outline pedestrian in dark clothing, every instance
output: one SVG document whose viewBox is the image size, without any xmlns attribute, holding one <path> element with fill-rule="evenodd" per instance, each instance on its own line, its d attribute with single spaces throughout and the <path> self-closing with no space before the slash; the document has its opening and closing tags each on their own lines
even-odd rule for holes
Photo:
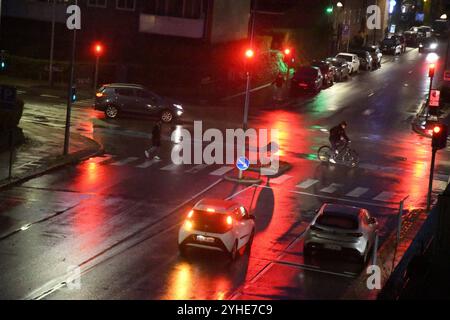
<svg viewBox="0 0 450 320">
<path fill-rule="evenodd" d="M 283 99 L 283 91 L 284 77 L 282 73 L 280 71 L 277 75 L 276 79 L 274 80 L 272 84 L 276 86 L 275 87 L 274 100 L 278 101 L 282 101 Z"/>
<path fill-rule="evenodd" d="M 350 140 L 346 133 L 347 122 L 343 121 L 338 125 L 330 129 L 330 134 L 329 139 L 333 153 L 332 158 L 329 160 L 333 163 L 335 163 L 335 159 L 343 147 L 350 142 Z"/>
<path fill-rule="evenodd" d="M 161 160 L 159 156 L 159 154 L 161 143 L 161 126 L 162 122 L 160 120 L 158 121 L 157 121 L 152 130 L 152 146 L 147 150 L 145 150 L 145 156 L 149 159 L 151 154 L 154 154 L 153 160 Z"/>
</svg>

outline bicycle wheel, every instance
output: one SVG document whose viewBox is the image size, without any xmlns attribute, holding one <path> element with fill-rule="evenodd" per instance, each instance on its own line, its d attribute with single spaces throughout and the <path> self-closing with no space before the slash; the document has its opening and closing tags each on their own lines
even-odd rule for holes
<svg viewBox="0 0 450 320">
<path fill-rule="evenodd" d="M 353 149 L 349 149 L 344 158 L 344 160 L 347 166 L 349 166 L 353 168 L 357 166 L 359 163 L 359 157 L 358 153 L 354 150 Z"/>
<path fill-rule="evenodd" d="M 322 146 L 318 151 L 318 159 L 323 162 L 328 162 L 331 157 L 332 151 L 330 147 L 328 146 Z"/>
</svg>

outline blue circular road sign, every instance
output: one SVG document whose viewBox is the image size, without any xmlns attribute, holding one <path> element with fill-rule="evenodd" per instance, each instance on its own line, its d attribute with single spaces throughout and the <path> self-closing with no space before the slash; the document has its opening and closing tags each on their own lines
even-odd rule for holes
<svg viewBox="0 0 450 320">
<path fill-rule="evenodd" d="M 249 160 L 246 157 L 242 156 L 237 161 L 236 165 L 239 170 L 244 171 L 248 169 L 250 164 Z"/>
</svg>

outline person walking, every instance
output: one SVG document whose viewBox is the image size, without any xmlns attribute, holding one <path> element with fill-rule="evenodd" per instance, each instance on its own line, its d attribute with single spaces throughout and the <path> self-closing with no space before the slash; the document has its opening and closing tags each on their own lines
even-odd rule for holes
<svg viewBox="0 0 450 320">
<path fill-rule="evenodd" d="M 159 157 L 159 153 L 161 144 L 161 124 L 162 124 L 161 120 L 158 120 L 155 124 L 152 130 L 152 144 L 150 148 L 144 152 L 146 157 L 146 158 L 150 158 L 151 154 L 155 154 L 154 155 L 153 159 L 158 161 L 162 159 Z"/>
<path fill-rule="evenodd" d="M 275 85 L 274 91 L 274 100 L 278 102 L 284 101 L 283 100 L 283 91 L 284 77 L 282 73 L 280 72 L 279 72 L 276 77 L 272 84 Z"/>
</svg>

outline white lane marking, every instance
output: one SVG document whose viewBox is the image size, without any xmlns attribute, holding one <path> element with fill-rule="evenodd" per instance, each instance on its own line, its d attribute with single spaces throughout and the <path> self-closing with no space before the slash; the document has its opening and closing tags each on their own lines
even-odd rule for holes
<svg viewBox="0 0 450 320">
<path fill-rule="evenodd" d="M 139 159 L 138 157 L 130 157 L 123 159 L 123 160 L 112 163 L 111 165 L 116 166 L 122 166 L 130 163 L 135 161 Z"/>
<path fill-rule="evenodd" d="M 159 161 L 153 160 L 148 160 L 146 161 L 141 164 L 136 166 L 136 168 L 139 168 L 144 169 L 149 167 L 158 162 Z"/>
<path fill-rule="evenodd" d="M 42 94 L 39 96 L 49 98 L 59 98 L 59 96 L 52 95 L 46 94 Z"/>
<path fill-rule="evenodd" d="M 331 184 L 327 187 L 320 190 L 320 192 L 329 193 L 333 193 L 337 191 L 341 186 L 342 188 L 342 185 L 340 184 L 333 183 Z"/>
<path fill-rule="evenodd" d="M 313 179 L 307 179 L 296 186 L 297 188 L 306 189 L 319 182 L 319 180 Z"/>
<path fill-rule="evenodd" d="M 382 201 L 388 201 L 394 198 L 395 197 L 395 193 L 391 192 L 383 191 L 385 192 L 381 192 L 380 194 L 373 198 L 373 200 Z"/>
<path fill-rule="evenodd" d="M 350 192 L 346 194 L 346 196 L 351 197 L 357 198 L 364 194 L 365 193 L 370 189 L 367 188 L 358 187 L 356 188 Z"/>
<path fill-rule="evenodd" d="M 371 97 L 376 93 L 372 92 L 367 96 L 369 97 Z"/>
<path fill-rule="evenodd" d="M 206 164 L 201 164 L 197 165 L 193 167 L 192 168 L 185 171 L 187 173 L 192 173 L 190 174 L 196 173 L 208 167 L 210 165 Z"/>
<path fill-rule="evenodd" d="M 292 176 L 288 175 L 282 175 L 282 176 L 272 179 L 270 179 L 270 183 L 273 184 L 281 184 L 292 178 Z"/>
<path fill-rule="evenodd" d="M 432 187 L 433 191 L 442 191 L 446 190 L 448 183 L 447 181 L 435 180 L 433 180 L 433 182 Z"/>
<path fill-rule="evenodd" d="M 374 113 L 374 110 L 372 109 L 366 109 L 363 113 L 363 115 L 369 116 L 370 115 Z"/>
<path fill-rule="evenodd" d="M 93 163 L 100 164 L 109 160 L 114 156 L 109 154 L 105 154 L 102 156 L 91 158 L 88 161 L 89 163 Z"/>
<path fill-rule="evenodd" d="M 25 94 L 26 92 L 27 91 L 21 90 L 17 90 L 17 94 Z"/>
<path fill-rule="evenodd" d="M 221 176 L 227 173 L 232 170 L 233 170 L 233 167 L 228 166 L 224 166 L 210 173 L 210 175 L 217 176 Z"/>
<path fill-rule="evenodd" d="M 169 164 L 171 165 L 168 165 L 164 167 L 163 167 L 159 170 L 168 171 L 173 171 L 180 167 L 180 165 L 173 164 Z"/>
</svg>

